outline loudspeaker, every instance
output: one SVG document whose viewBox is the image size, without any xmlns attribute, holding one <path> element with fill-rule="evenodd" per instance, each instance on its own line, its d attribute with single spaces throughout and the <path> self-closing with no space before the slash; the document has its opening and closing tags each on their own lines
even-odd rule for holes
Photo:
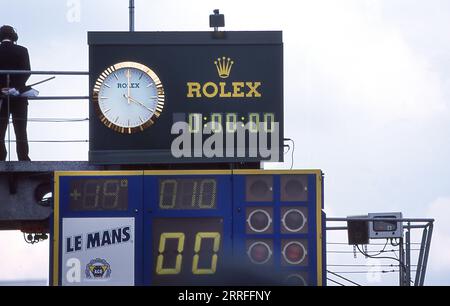
<svg viewBox="0 0 450 306">
<path fill-rule="evenodd" d="M 361 245 L 368 244 L 369 242 L 369 222 L 367 221 L 357 221 L 349 220 L 347 221 L 348 233 L 348 244 L 351 245 Z"/>
</svg>

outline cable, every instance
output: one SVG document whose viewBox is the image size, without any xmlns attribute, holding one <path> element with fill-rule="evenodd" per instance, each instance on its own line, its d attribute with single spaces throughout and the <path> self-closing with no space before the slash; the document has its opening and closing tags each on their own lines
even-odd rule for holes
<svg viewBox="0 0 450 306">
<path fill-rule="evenodd" d="M 292 143 L 291 159 L 291 163 L 290 170 L 292 170 L 294 165 L 294 157 L 295 147 L 295 143 L 293 139 L 288 138 L 284 138 L 284 141 L 287 141 Z M 290 151 L 288 150 L 285 154 L 286 154 Z"/>
<path fill-rule="evenodd" d="M 89 121 L 89 118 L 13 118 L 15 119 L 10 119 L 9 121 L 10 125 L 14 121 L 24 121 L 31 122 L 48 123 L 52 123 L 56 122 L 57 123 L 76 122 L 84 122 Z M 6 120 L 6 118 L 0 118 L 0 120 Z"/>
<path fill-rule="evenodd" d="M 330 250 L 332 251 L 327 251 L 327 253 L 344 254 L 351 254 L 355 252 L 351 251 L 344 251 Z M 375 253 L 377 252 L 381 254 L 382 253 L 393 253 L 398 252 L 398 250 L 390 249 L 392 250 L 376 251 L 366 251 L 369 253 Z M 419 251 L 422 249 L 412 249 L 409 251 Z M 374 256 L 378 256 L 376 255 L 371 255 Z"/>
<path fill-rule="evenodd" d="M 343 242 L 344 243 L 334 242 L 327 242 L 327 244 L 334 245 L 344 245 L 348 246 L 350 244 Z M 386 244 L 382 243 L 370 243 L 371 246 L 376 245 L 384 246 Z M 422 244 L 418 242 L 416 243 L 410 243 L 410 245 L 420 245 Z"/>
<path fill-rule="evenodd" d="M 405 266 L 398 258 L 390 257 L 372 256 L 362 251 L 361 250 L 357 244 L 356 246 L 359 252 L 367 257 L 371 258 L 380 259 L 389 259 L 393 260 L 398 261 L 402 269 L 404 270 L 405 274 L 407 274 L 407 270 Z M 396 253 L 394 251 L 394 253 L 396 257 Z M 409 279 L 409 282 L 411 282 L 411 279 Z M 411 272 L 413 272 L 412 270 Z"/>
<path fill-rule="evenodd" d="M 295 144 L 294 140 L 291 139 L 292 145 L 293 145 L 292 149 L 291 158 L 291 165 L 290 170 L 292 170 L 294 165 L 294 156 L 295 148 Z"/>
<path fill-rule="evenodd" d="M 404 270 L 405 274 L 409 274 L 407 272 L 406 266 L 397 258 L 389 257 L 386 257 L 372 256 L 360 250 L 359 246 L 357 244 L 356 246 L 360 253 L 370 258 L 381 259 L 388 259 L 395 260 L 399 262 L 399 267 L 400 267 Z M 413 283 L 412 279 L 410 277 L 409 282 L 412 283 Z M 416 270 L 411 270 L 411 272 L 416 272 Z M 397 255 L 394 251 L 394 255 L 397 257 Z M 392 272 L 399 272 L 399 270 L 394 271 Z M 391 243 L 392 245 L 392 240 Z M 385 273 L 384 271 L 383 273 Z"/>
<path fill-rule="evenodd" d="M 346 281 L 351 283 L 357 286 L 361 286 L 361 285 L 357 283 L 342 276 L 336 273 L 329 270 L 327 270 L 327 272 L 332 274 L 342 279 L 346 280 Z"/>
<path fill-rule="evenodd" d="M 401 264 L 402 264 L 399 259 L 392 257 L 373 256 L 363 251 L 359 248 L 359 245 L 356 245 L 357 248 L 359 252 L 365 256 L 370 258 L 381 259 L 389 259 L 397 261 Z"/>
<path fill-rule="evenodd" d="M 394 239 L 391 238 L 391 245 L 395 247 L 399 246 L 400 244 L 400 243 L 396 241 L 396 240 L 395 238 L 395 242 L 394 244 Z"/>
<path fill-rule="evenodd" d="M 27 239 L 28 238 L 24 235 L 26 235 L 23 231 L 23 237 L 26 243 L 29 244 L 33 244 L 35 243 L 31 240 Z"/>
<path fill-rule="evenodd" d="M 23 232 L 23 236 L 26 243 L 29 244 L 35 244 L 45 240 L 48 239 L 48 235 L 44 233 L 27 233 Z"/>
<path fill-rule="evenodd" d="M 399 272 L 399 270 L 382 270 L 378 271 L 366 270 L 364 271 L 339 271 L 336 273 L 351 274 L 356 274 L 373 273 L 380 273 L 385 274 L 390 273 Z M 417 272 L 414 270 L 410 271 L 413 272 Z"/>
<path fill-rule="evenodd" d="M 328 280 L 332 282 L 341 286 L 346 286 L 343 284 L 338 282 L 327 277 L 327 281 Z"/>
<path fill-rule="evenodd" d="M 90 120 L 87 118 L 60 118 L 62 119 L 54 118 L 31 118 L 27 120 L 29 121 L 28 122 L 48 123 L 61 123 L 80 122 L 85 122 Z"/>
<path fill-rule="evenodd" d="M 286 146 L 288 149 L 288 150 L 283 152 L 284 155 L 288 153 L 289 153 L 290 149 L 291 149 L 290 145 L 283 145 L 283 150 Z"/>
<path fill-rule="evenodd" d="M 371 265 L 363 264 L 327 264 L 327 266 L 334 267 L 400 267 L 400 265 L 388 264 L 375 264 Z M 412 266 L 418 266 L 416 265 L 409 265 Z"/>
<path fill-rule="evenodd" d="M 377 253 L 376 255 L 372 255 L 372 256 L 376 256 L 381 255 L 384 251 L 385 253 L 385 249 L 388 243 L 388 239 L 386 239 L 386 242 L 382 250 Z"/>
<path fill-rule="evenodd" d="M 9 142 L 17 143 L 18 142 L 38 143 L 87 143 L 90 141 L 88 140 L 30 140 L 26 141 L 10 140 Z"/>
</svg>

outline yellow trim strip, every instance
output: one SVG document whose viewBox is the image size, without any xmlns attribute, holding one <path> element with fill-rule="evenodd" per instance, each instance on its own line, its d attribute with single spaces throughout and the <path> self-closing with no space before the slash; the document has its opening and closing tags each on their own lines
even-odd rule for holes
<svg viewBox="0 0 450 306">
<path fill-rule="evenodd" d="M 53 286 L 58 286 L 59 282 L 59 176 L 60 176 L 58 172 L 55 172 L 54 178 L 55 182 L 54 185 L 54 216 L 53 235 L 52 239 L 53 245 Z"/>
<path fill-rule="evenodd" d="M 55 177 L 56 175 L 63 176 L 101 176 L 105 175 L 112 176 L 136 176 L 143 175 L 143 171 L 142 170 L 136 171 L 128 171 L 130 170 L 122 171 L 114 171 L 102 170 L 100 171 L 55 171 Z"/>
<path fill-rule="evenodd" d="M 322 233 L 322 178 L 322 173 L 320 170 L 320 174 L 316 174 L 316 219 L 317 241 L 317 285 L 322 287 L 323 283 L 323 269 L 322 265 L 323 261 L 322 254 L 322 244 L 323 246 L 322 238 L 323 240 Z"/>
<path fill-rule="evenodd" d="M 211 175 L 231 175 L 233 171 L 229 170 L 145 170 L 143 175 L 196 175 L 200 174 Z"/>
<path fill-rule="evenodd" d="M 274 175 L 281 174 L 279 175 L 288 174 L 312 174 L 321 175 L 322 171 L 317 169 L 303 170 L 270 170 L 257 169 L 253 170 L 233 170 L 233 174 L 244 175 Z"/>
</svg>

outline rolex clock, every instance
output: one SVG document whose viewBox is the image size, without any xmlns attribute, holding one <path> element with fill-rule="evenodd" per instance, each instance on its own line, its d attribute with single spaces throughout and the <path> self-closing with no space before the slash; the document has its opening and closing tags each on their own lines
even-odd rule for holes
<svg viewBox="0 0 450 306">
<path fill-rule="evenodd" d="M 138 133 L 143 131 L 153 125 L 160 115 L 164 106 L 164 89 L 160 80 L 153 70 L 142 64 L 135 62 L 120 62 L 109 67 L 101 73 L 96 82 L 93 91 L 93 101 L 97 116 L 102 123 L 108 128 L 118 133 L 127 134 Z"/>
<path fill-rule="evenodd" d="M 88 32 L 89 56 L 89 162 L 96 165 L 160 165 L 209 163 L 215 167 L 220 164 L 229 167 L 232 163 L 242 167 L 257 168 L 260 161 L 283 161 L 283 54 L 282 33 L 277 31 L 261 32 L 248 32 L 232 31 L 218 38 L 211 32 Z"/>
</svg>

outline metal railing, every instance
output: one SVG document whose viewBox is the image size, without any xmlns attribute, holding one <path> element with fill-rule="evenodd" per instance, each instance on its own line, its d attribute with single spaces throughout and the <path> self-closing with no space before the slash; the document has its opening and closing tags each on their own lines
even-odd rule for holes
<svg viewBox="0 0 450 306">
<path fill-rule="evenodd" d="M 357 254 L 357 249 L 365 258 L 384 259 L 391 259 L 396 260 L 398 264 L 383 265 L 378 267 L 390 267 L 399 269 L 375 271 L 379 273 L 399 273 L 399 285 L 402 286 L 423 286 L 424 284 L 434 224 L 435 219 L 421 218 L 404 218 L 394 219 L 390 218 L 349 217 L 345 218 L 326 218 L 327 225 L 332 222 L 364 221 L 369 222 L 369 226 L 375 221 L 398 222 L 402 222 L 404 233 L 404 238 L 399 238 L 399 244 L 393 245 L 399 249 L 385 250 L 388 241 L 386 237 L 386 244 L 382 243 L 371 243 L 368 245 L 385 245 L 382 250 L 364 252 L 357 246 L 353 246 L 353 251 L 343 251 L 327 250 L 327 254 L 338 253 L 342 254 L 347 253 Z M 355 273 L 355 271 L 344 271 L 335 272 L 328 270 L 328 268 L 335 267 L 353 267 L 360 266 L 367 267 L 367 265 L 339 264 L 328 263 L 327 260 L 327 272 L 334 277 L 338 277 L 353 285 L 357 284 L 353 281 L 341 275 L 347 273 Z M 411 242 L 411 230 L 422 230 L 421 242 Z M 327 226 L 326 231 L 348 231 L 348 226 Z M 419 252 L 417 256 L 417 264 L 413 265 L 411 262 L 412 251 Z M 331 245 L 352 246 L 344 242 L 331 242 L 327 241 L 327 245 Z M 393 252 L 396 258 L 381 256 L 379 255 Z M 329 278 L 332 283 L 343 285 L 341 282 L 335 279 Z M 415 279 L 412 278 L 412 272 L 415 272 Z M 420 247 L 411 248 L 412 244 Z M 370 253 L 377 253 L 376 257 L 372 255 Z M 415 266 L 415 270 L 411 269 Z"/>
<path fill-rule="evenodd" d="M 48 75 L 79 76 L 88 76 L 90 72 L 80 71 L 39 71 L 17 70 L 0 70 L 0 75 L 6 75 L 6 88 L 10 88 L 11 79 L 11 75 L 23 74 L 36 75 Z M 7 127 L 7 140 L 1 140 L 7 142 L 8 150 L 7 154 L 9 163 L 11 160 L 11 143 L 17 143 L 19 140 L 11 140 L 11 127 L 12 119 L 10 119 L 11 103 L 11 95 L 1 95 L 0 100 L 3 100 L 1 107 L 7 107 L 7 118 L 0 118 L 3 119 L 8 120 Z M 66 123 L 71 122 L 80 122 L 89 121 L 89 118 L 34 118 L 14 118 L 14 120 L 23 120 L 29 122 L 40 122 L 49 123 L 62 122 Z M 56 100 L 88 100 L 90 96 L 51 96 L 29 97 L 25 98 L 31 101 L 36 100 L 45 100 L 49 101 Z M 27 140 L 28 143 L 71 143 L 90 142 L 87 140 L 53 140 Z"/>
</svg>

